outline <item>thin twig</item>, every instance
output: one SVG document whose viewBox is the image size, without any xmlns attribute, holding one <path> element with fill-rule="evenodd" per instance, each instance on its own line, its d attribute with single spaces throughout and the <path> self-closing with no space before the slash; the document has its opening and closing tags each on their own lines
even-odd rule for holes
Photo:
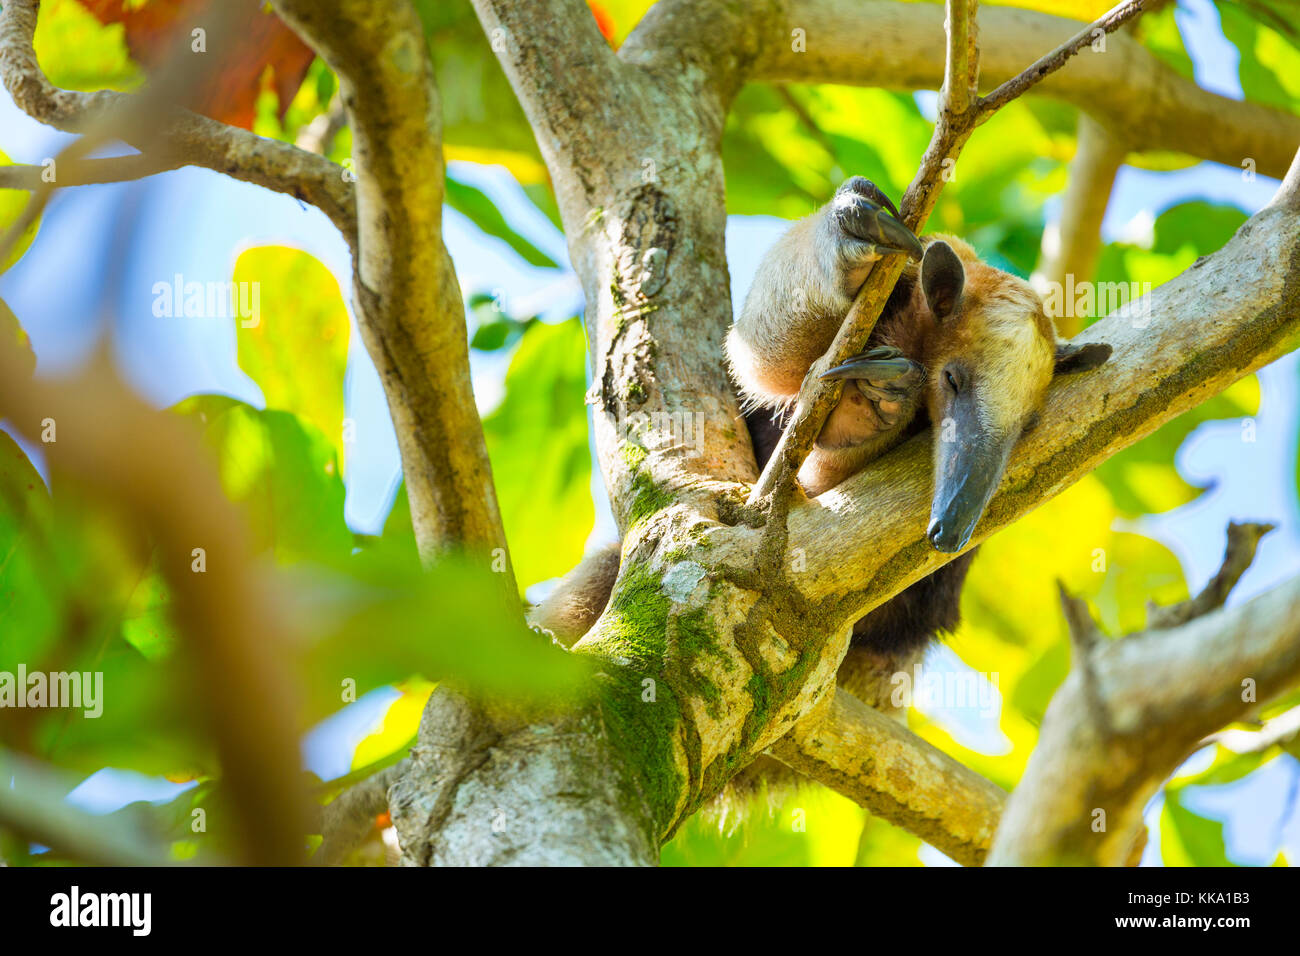
<svg viewBox="0 0 1300 956">
<path fill-rule="evenodd" d="M 1230 592 L 1253 562 L 1260 539 L 1276 527 L 1272 523 L 1234 523 L 1228 525 L 1225 552 L 1220 569 L 1196 597 L 1165 607 L 1148 603 L 1148 629 L 1164 629 L 1178 626 L 1223 606 Z"/>
<path fill-rule="evenodd" d="M 1098 38 L 1098 31 L 1109 34 L 1141 13 L 1146 0 L 1126 0 L 1086 27 L 1064 44 L 1040 58 L 1024 71 L 999 86 L 980 101 L 981 123 L 1007 103 L 1018 97 L 1047 76 L 1063 67 L 1068 60 Z"/>
<path fill-rule="evenodd" d="M 53 184 L 61 188 L 133 181 L 181 167 L 186 161 L 178 157 L 155 154 L 132 154 L 123 156 L 85 159 L 72 163 L 55 160 L 54 165 L 57 177 Z M 18 164 L 0 167 L 0 189 L 21 189 L 35 192 L 48 181 L 49 166 Z"/>
</svg>

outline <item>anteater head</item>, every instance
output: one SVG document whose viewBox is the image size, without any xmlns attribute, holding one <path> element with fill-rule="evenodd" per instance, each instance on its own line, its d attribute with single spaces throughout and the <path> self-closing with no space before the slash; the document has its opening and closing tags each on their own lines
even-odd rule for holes
<svg viewBox="0 0 1300 956">
<path fill-rule="evenodd" d="M 934 436 L 934 492 L 927 536 L 937 550 L 950 553 L 964 549 L 1002 477 L 1013 446 L 1036 419 L 1054 374 L 1095 368 L 1110 356 L 1109 344 L 1072 345 L 1058 341 L 1039 295 L 1023 279 L 982 263 L 967 244 L 951 237 L 928 237 L 917 285 L 933 318 L 923 355 L 927 374 L 927 403 Z"/>
</svg>

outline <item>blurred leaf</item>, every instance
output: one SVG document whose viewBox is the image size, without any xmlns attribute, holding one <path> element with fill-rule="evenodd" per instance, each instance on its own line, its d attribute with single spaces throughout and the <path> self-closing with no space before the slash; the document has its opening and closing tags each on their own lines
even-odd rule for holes
<svg viewBox="0 0 1300 956">
<path fill-rule="evenodd" d="M 170 615 L 171 595 L 157 563 L 156 557 L 150 564 L 124 610 L 122 624 L 122 637 L 148 659 L 155 660 L 166 658 L 174 651 L 177 643 L 177 635 Z"/>
<path fill-rule="evenodd" d="M 353 542 L 343 516 L 345 490 L 338 469 L 336 448 L 316 429 L 290 413 L 272 410 L 260 411 L 239 403 L 217 416 L 207 428 L 203 440 L 217 453 L 219 473 L 226 494 L 245 509 L 258 547 L 270 549 L 280 562 L 329 558 L 350 553 Z"/>
<path fill-rule="evenodd" d="M 230 56 L 216 50 L 207 55 L 220 58 L 220 70 L 207 78 L 187 106 L 214 119 L 252 130 L 258 97 L 264 83 L 277 94 L 283 115 L 314 58 L 314 52 L 260 0 L 223 0 L 224 7 L 236 9 L 230 29 L 239 42 Z M 123 24 L 125 40 L 132 58 L 151 72 L 164 67 L 173 53 L 192 49 L 191 30 L 204 27 L 210 18 L 209 0 L 150 0 L 146 4 L 128 0 L 79 0 L 104 24 Z"/>
<path fill-rule="evenodd" d="M 572 687 L 588 673 L 587 665 L 528 628 L 516 612 L 502 606 L 500 590 L 491 571 L 449 555 L 426 572 L 386 552 L 366 550 L 326 567 L 301 566 L 291 575 L 297 620 L 310 639 L 304 650 L 310 713 L 314 717 L 338 710 L 344 688 L 355 689 L 358 696 L 376 688 L 416 678 L 437 681 L 449 678 L 489 694 L 512 698 L 554 694 Z"/>
<path fill-rule="evenodd" d="M 1201 490 L 1184 481 L 1174 466 L 1176 453 L 1190 434 L 1202 423 L 1257 415 L 1259 407 L 1259 384 L 1252 375 L 1164 425 L 1153 434 L 1104 462 L 1094 473 L 1111 492 L 1121 512 L 1128 517 L 1165 512 L 1195 499 Z M 1153 287 L 1177 275 L 1202 256 L 1208 255 L 1225 245 L 1247 217 L 1236 207 L 1194 200 L 1170 207 L 1155 220 L 1151 249 L 1113 242 L 1104 248 L 1098 269 L 1097 283 L 1151 283 Z"/>
<path fill-rule="evenodd" d="M 22 189 L 0 189 L 0 237 L 5 236 L 12 227 L 18 222 L 31 199 L 31 194 Z M 26 227 L 15 245 L 6 258 L 0 261 L 0 274 L 20 259 L 30 246 L 39 228 L 40 216 Z M 4 153 L 0 151 L 0 165 L 12 165 L 12 161 Z M 6 324 L 0 315 L 0 329 Z M 12 316 L 7 307 L 3 310 Z"/>
<path fill-rule="evenodd" d="M 424 680 L 409 680 L 398 686 L 402 695 L 393 701 L 383 719 L 381 727 L 361 740 L 356 747 L 351 765 L 355 771 L 381 761 L 408 747 L 418 731 L 420 719 L 429 696 L 437 685 Z"/>
<path fill-rule="evenodd" d="M 4 622 L 4 650 L 13 655 L 13 662 L 31 659 L 55 626 L 57 591 L 39 559 L 36 543 L 48 534 L 51 520 L 51 501 L 44 482 L 21 448 L 10 435 L 0 430 L 0 621 Z"/>
<path fill-rule="evenodd" d="M 996 0 L 991 5 L 1021 8 L 1077 20 L 1087 23 L 1096 20 L 1114 5 L 1108 0 Z"/>
<path fill-rule="evenodd" d="M 68 768 L 88 773 L 109 766 L 157 776 L 200 767 L 214 770 L 217 762 L 209 744 L 204 739 L 193 702 L 182 696 L 188 684 L 171 661 L 149 661 L 121 638 L 111 638 L 99 656 L 63 669 L 102 673 L 102 715 L 96 718 L 86 718 L 81 710 L 51 711 L 38 740 L 38 749 Z"/>
<path fill-rule="evenodd" d="M 591 468 L 585 399 L 586 365 L 583 327 L 578 318 L 555 325 L 533 323 L 523 337 L 506 375 L 504 401 L 483 423 L 506 533 L 519 584 L 522 588 L 569 571 L 579 560 L 594 522 L 594 507 L 590 490 Z"/>
<path fill-rule="evenodd" d="M 504 241 L 531 266 L 558 268 L 557 264 L 511 227 L 489 197 L 479 189 L 447 177 L 446 182 L 446 200 L 448 204 L 471 220 L 482 232 Z"/>
<path fill-rule="evenodd" d="M 1184 807 L 1180 801 L 1182 789 L 1170 787 L 1165 790 L 1165 802 L 1160 824 L 1162 858 L 1166 866 L 1208 866 L 1221 867 L 1234 865 L 1226 856 L 1223 824 L 1201 817 Z"/>
<path fill-rule="evenodd" d="M 1300 51 L 1297 47 L 1297 31 L 1300 27 L 1300 8 L 1293 4 L 1277 4 L 1262 0 L 1250 4 L 1222 2 L 1217 4 L 1225 37 L 1236 46 L 1240 55 L 1238 74 L 1243 91 L 1247 99 L 1293 112 L 1300 111 Z"/>
<path fill-rule="evenodd" d="M 774 215 L 790 219 L 802 217 L 830 198 L 835 188 L 851 174 L 866 175 L 897 202 L 914 173 L 930 137 L 930 124 L 923 118 L 909 94 L 836 86 L 791 86 L 784 89 L 752 83 L 739 93 L 727 118 L 722 150 L 726 172 L 727 206 L 729 213 Z M 870 128 L 863 129 L 863 117 L 870 117 Z"/>
<path fill-rule="evenodd" d="M 1195 80 L 1194 64 L 1187 52 L 1175 17 L 1176 5 L 1171 3 L 1154 10 L 1144 12 L 1136 22 L 1134 30 L 1140 42 L 1158 58 L 1180 75 L 1188 79 Z"/>
<path fill-rule="evenodd" d="M 30 375 L 35 371 L 36 359 L 29 337 L 12 311 L 4 301 L 0 299 L 0 349 L 17 349 L 25 374 Z"/>
<path fill-rule="evenodd" d="M 471 341 L 471 348 L 482 351 L 495 351 L 515 345 L 536 319 L 519 320 L 506 315 L 501 309 L 493 296 L 477 292 L 469 297 L 469 309 L 474 321 L 474 331 Z"/>
<path fill-rule="evenodd" d="M 1091 475 L 983 543 L 962 592 L 962 623 L 947 642 L 963 662 L 999 689 L 1004 703 L 996 729 L 1009 740 L 1009 750 L 985 753 L 965 745 L 947 729 L 914 707 L 908 718 L 916 732 L 1003 787 L 1013 787 L 1037 741 L 1037 731 L 1048 703 L 1067 673 L 1072 653 L 1056 587 L 1059 579 L 1073 593 L 1089 600 L 1104 626 L 1113 634 L 1144 627 L 1147 598 L 1169 603 L 1188 596 L 1177 559 L 1166 547 L 1148 538 L 1115 529 L 1118 511 L 1105 485 Z"/>
<path fill-rule="evenodd" d="M 444 150 L 447 159 L 502 165 L 521 183 L 540 183 L 547 179 L 533 133 L 468 0 L 417 0 L 416 5 L 428 40 L 440 92 Z"/>
<path fill-rule="evenodd" d="M 267 246 L 247 250 L 240 255 L 233 270 L 236 285 L 247 282 L 255 319 L 236 319 L 239 366 L 260 386 L 268 408 L 292 412 L 327 436 L 342 462 L 343 458 L 344 379 L 348 353 L 349 318 L 336 281 L 327 268 L 307 253 L 287 247 Z"/>
<path fill-rule="evenodd" d="M 87 91 L 105 89 L 131 92 L 143 82 L 142 73 L 128 54 L 123 25 L 118 24 L 104 25 L 82 4 L 74 0 L 46 0 L 41 5 L 34 41 L 39 63 L 53 85 L 60 88 Z"/>
<path fill-rule="evenodd" d="M 787 777 L 781 791 L 784 798 L 779 807 L 769 808 L 767 790 L 728 807 L 731 814 L 739 814 L 733 829 L 718 817 L 719 807 L 712 806 L 686 820 L 673 838 L 661 849 L 661 866 L 722 867 L 809 866 L 853 866 L 857 861 L 866 813 L 849 800 L 817 784 L 804 783 L 796 788 Z M 902 852 L 887 834 L 870 831 L 878 841 L 865 852 L 878 854 L 870 865 L 916 865 L 915 851 L 920 841 L 897 830 L 903 841 Z M 885 831 L 894 829 L 883 823 Z"/>
<path fill-rule="evenodd" d="M 1267 752 L 1238 754 L 1218 745 L 1213 763 L 1202 772 L 1184 779 L 1180 777 L 1180 785 L 1210 786 L 1231 783 L 1243 778 L 1257 769 L 1266 762 Z"/>
<path fill-rule="evenodd" d="M 1259 384 L 1255 376 L 1249 376 L 1209 400 L 1166 423 L 1149 436 L 1102 463 L 1093 474 L 1113 493 L 1118 509 L 1127 517 L 1162 513 L 1191 502 L 1205 490 L 1188 484 L 1177 472 L 1174 463 L 1178 450 L 1189 436 L 1203 423 L 1254 416 L 1259 408 Z"/>
</svg>

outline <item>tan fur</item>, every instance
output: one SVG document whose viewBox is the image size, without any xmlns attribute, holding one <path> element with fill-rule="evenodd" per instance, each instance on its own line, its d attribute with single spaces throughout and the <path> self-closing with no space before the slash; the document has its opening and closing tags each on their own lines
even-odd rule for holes
<svg viewBox="0 0 1300 956">
<path fill-rule="evenodd" d="M 606 606 L 616 580 L 620 564 L 620 544 L 609 544 L 590 554 L 555 586 L 550 595 L 529 612 L 529 622 L 548 631 L 565 647 L 571 646 L 592 627 Z"/>
</svg>

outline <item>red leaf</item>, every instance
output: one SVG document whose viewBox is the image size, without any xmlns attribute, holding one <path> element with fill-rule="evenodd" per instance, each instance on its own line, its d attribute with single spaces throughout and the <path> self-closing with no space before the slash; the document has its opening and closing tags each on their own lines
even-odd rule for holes
<svg viewBox="0 0 1300 956">
<path fill-rule="evenodd" d="M 232 35 L 237 38 L 237 47 L 231 55 L 212 49 L 195 55 L 210 74 L 185 106 L 216 119 L 251 130 L 256 114 L 256 102 L 265 82 L 278 95 L 280 116 L 282 120 L 315 55 L 275 14 L 264 11 L 262 0 L 221 0 L 227 9 L 233 9 Z M 126 44 L 132 57 L 148 71 L 159 69 L 172 51 L 191 48 L 193 29 L 210 26 L 213 18 L 203 16 L 212 0 L 150 0 L 142 6 L 126 6 L 126 0 L 78 0 L 103 23 L 124 23 Z"/>
<path fill-rule="evenodd" d="M 606 40 L 613 46 L 616 29 L 613 18 L 597 0 L 587 0 L 588 5 L 597 23 L 599 30 Z"/>
</svg>

